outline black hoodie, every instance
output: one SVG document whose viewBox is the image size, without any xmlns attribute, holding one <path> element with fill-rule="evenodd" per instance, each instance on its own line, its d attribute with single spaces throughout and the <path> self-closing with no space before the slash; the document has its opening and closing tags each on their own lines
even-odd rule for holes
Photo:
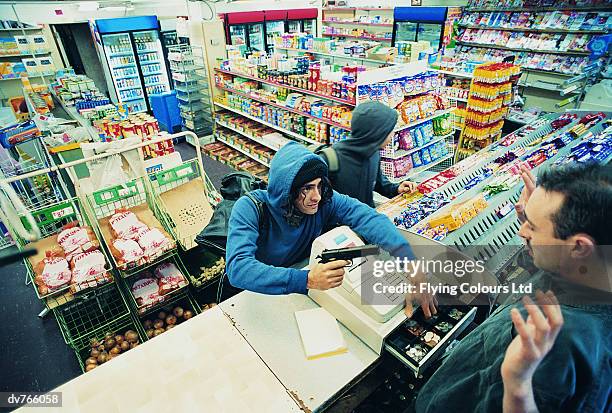
<svg viewBox="0 0 612 413">
<path fill-rule="evenodd" d="M 381 145 L 396 125 L 398 115 L 396 111 L 378 102 L 366 102 L 357 106 L 353 112 L 351 124 L 351 134 L 349 138 L 333 145 L 338 157 L 339 169 L 337 173 L 330 175 L 333 189 L 356 199 L 374 208 L 373 190 L 387 197 L 392 197 L 396 195 L 399 184 L 393 184 L 382 173 L 380 169 L 380 155 L 379 150 Z"/>
</svg>

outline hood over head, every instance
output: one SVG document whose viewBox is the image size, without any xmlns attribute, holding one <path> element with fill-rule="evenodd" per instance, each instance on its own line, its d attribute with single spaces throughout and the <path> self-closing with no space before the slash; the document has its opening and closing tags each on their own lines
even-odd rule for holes
<svg viewBox="0 0 612 413">
<path fill-rule="evenodd" d="M 320 162 L 324 170 L 324 176 L 328 175 L 328 169 L 327 165 L 320 156 L 316 155 L 310 151 L 303 145 L 296 142 L 290 142 L 282 147 L 273 158 L 270 165 L 268 186 L 267 190 L 268 206 L 274 213 L 282 214 L 290 201 L 290 196 L 292 185 L 298 173 L 306 163 L 310 164 L 314 161 Z"/>
<path fill-rule="evenodd" d="M 397 122 L 398 116 L 397 111 L 379 102 L 370 101 L 358 105 L 352 112 L 351 129 L 351 133 L 349 138 L 337 144 L 338 147 L 342 147 L 343 150 L 354 154 L 363 158 L 368 158 L 379 150 L 380 146 L 395 127 Z"/>
</svg>

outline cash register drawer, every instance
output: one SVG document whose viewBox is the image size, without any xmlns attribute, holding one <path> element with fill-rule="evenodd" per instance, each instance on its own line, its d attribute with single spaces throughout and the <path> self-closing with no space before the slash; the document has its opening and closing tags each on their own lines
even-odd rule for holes
<svg viewBox="0 0 612 413">
<path fill-rule="evenodd" d="M 437 314 L 427 321 L 420 307 L 415 313 L 412 318 L 405 321 L 390 334 L 385 341 L 385 349 L 413 371 L 418 378 L 426 369 L 444 353 L 446 347 L 469 325 L 476 315 L 477 308 L 469 306 L 440 306 Z"/>
</svg>

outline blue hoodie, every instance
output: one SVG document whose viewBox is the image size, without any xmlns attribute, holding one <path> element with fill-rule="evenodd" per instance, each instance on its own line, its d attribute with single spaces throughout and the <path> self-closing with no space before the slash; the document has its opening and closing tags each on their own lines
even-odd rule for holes
<svg viewBox="0 0 612 413">
<path fill-rule="evenodd" d="M 269 185 L 267 190 L 257 190 L 252 192 L 253 196 L 266 204 L 269 212 L 267 232 L 264 237 L 260 237 L 257 208 L 251 200 L 243 196 L 235 204 L 230 215 L 226 255 L 226 270 L 231 284 L 236 287 L 266 294 L 307 293 L 307 270 L 286 268 L 309 256 L 312 241 L 321 234 L 324 228 L 328 228 L 336 224 L 347 225 L 369 242 L 379 245 L 393 255 L 400 257 L 414 258 L 411 248 L 389 219 L 368 206 L 350 197 L 334 192 L 330 201 L 320 205 L 316 214 L 305 215 L 298 227 L 290 226 L 284 217 L 285 207 L 290 202 L 290 192 L 293 181 L 303 164 L 311 158 L 322 159 L 300 144 L 292 142 L 280 149 L 272 160 L 269 173 Z"/>
</svg>

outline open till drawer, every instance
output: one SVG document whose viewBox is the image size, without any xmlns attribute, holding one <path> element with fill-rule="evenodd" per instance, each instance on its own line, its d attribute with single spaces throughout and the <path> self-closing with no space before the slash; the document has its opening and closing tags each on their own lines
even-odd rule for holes
<svg viewBox="0 0 612 413">
<path fill-rule="evenodd" d="M 399 326 L 386 338 L 384 346 L 387 351 L 412 370 L 416 377 L 420 376 L 431 364 L 441 357 L 448 345 L 468 327 L 476 315 L 477 307 L 467 306 L 439 306 L 438 313 L 427 321 L 420 307 L 411 318 L 406 320 Z"/>
</svg>

